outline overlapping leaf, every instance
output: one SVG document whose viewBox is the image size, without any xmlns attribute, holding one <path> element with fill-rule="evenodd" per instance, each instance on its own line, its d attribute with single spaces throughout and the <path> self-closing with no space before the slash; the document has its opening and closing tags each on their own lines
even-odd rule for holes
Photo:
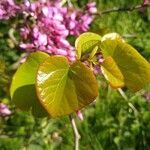
<svg viewBox="0 0 150 150">
<path fill-rule="evenodd" d="M 100 42 L 101 36 L 97 34 L 89 32 L 87 32 L 82 34 L 76 39 L 75 46 L 75 47 L 77 51 L 77 55 L 80 60 L 81 56 L 87 53 L 92 52 L 92 51 L 95 47 Z"/>
<path fill-rule="evenodd" d="M 125 86 L 124 79 L 124 77 L 121 72 L 117 65 L 111 56 L 110 56 L 106 58 L 103 63 L 101 68 L 104 75 L 107 80 L 109 81 L 110 85 L 114 88 L 119 88 Z"/>
<path fill-rule="evenodd" d="M 45 53 L 41 52 L 35 52 L 37 53 L 33 53 L 28 57 L 26 62 L 19 67 L 12 80 L 11 88 L 10 92 L 12 100 L 16 105 L 16 106 L 25 111 L 33 110 L 32 111 L 32 112 L 34 115 L 39 117 L 47 115 L 46 111 L 43 108 L 38 100 L 35 88 L 35 81 L 38 68 L 40 63 L 41 63 L 50 56 Z"/>
<path fill-rule="evenodd" d="M 108 40 L 103 41 L 101 45 L 103 55 L 106 60 L 105 59 L 104 68 L 105 66 L 104 72 L 107 76 L 110 83 L 114 86 L 118 87 L 118 86 L 120 82 L 120 86 L 119 87 L 122 87 L 123 83 L 124 82 L 126 86 L 130 89 L 134 91 L 137 91 L 141 89 L 149 82 L 150 82 L 150 65 L 134 48 L 128 44 L 127 44 L 121 40 L 117 39 L 116 40 L 112 40 L 106 39 Z M 116 84 L 114 78 L 118 79 Z M 107 58 L 107 57 L 111 56 L 111 60 Z M 112 67 L 110 67 L 110 61 L 112 65 Z M 122 75 L 124 77 L 121 77 L 121 73 Z"/>
<path fill-rule="evenodd" d="M 37 80 L 36 87 L 39 99 L 40 99 L 41 103 L 47 110 L 52 117 L 55 117 L 69 114 L 80 109 L 84 107 L 93 101 L 94 101 L 98 94 L 98 86 L 95 77 L 89 68 L 84 65 L 80 62 L 76 62 L 71 65 L 69 65 L 68 60 L 64 57 L 53 56 L 48 59 L 43 63 L 40 65 L 37 76 Z"/>
</svg>

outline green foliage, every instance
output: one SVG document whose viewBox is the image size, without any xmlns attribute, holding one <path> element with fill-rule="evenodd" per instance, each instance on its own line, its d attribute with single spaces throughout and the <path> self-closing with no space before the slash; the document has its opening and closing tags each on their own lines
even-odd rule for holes
<svg viewBox="0 0 150 150">
<path fill-rule="evenodd" d="M 18 149 L 20 149 L 21 148 L 23 143 L 23 139 L 15 138 L 11 139 L 13 138 L 3 137 L 5 138 L 1 138 L 0 141 L 0 149 L 3 150 L 11 150 L 13 146 L 13 150 Z"/>
<path fill-rule="evenodd" d="M 88 109 L 83 110 L 84 120 L 82 122 L 76 118 L 77 125 L 81 136 L 80 145 L 80 149 L 82 150 L 86 149 L 91 150 L 107 150 L 105 149 L 116 150 L 123 149 L 144 150 L 142 149 L 148 150 L 150 147 L 149 141 L 150 137 L 150 103 L 137 93 L 136 95 L 128 91 L 126 91 L 127 96 L 129 97 L 129 101 L 135 106 L 138 111 L 138 115 L 135 115 L 133 109 L 129 108 L 127 103 L 120 95 L 117 91 L 112 89 L 113 88 L 108 87 L 104 79 L 100 79 L 101 88 L 99 92 L 99 96 L 96 103 L 88 107 Z M 33 116 L 23 112 L 17 112 L 12 116 L 4 121 L 1 120 L 0 129 L 4 129 L 0 137 L 5 134 L 9 137 L 0 138 L 0 146 L 5 150 L 9 149 L 13 150 L 20 149 L 26 148 L 30 150 L 34 150 L 35 147 L 41 148 L 43 150 L 53 150 L 57 149 L 68 150 L 72 149 L 73 145 L 73 136 L 71 126 L 68 118 L 66 117 L 51 119 L 34 119 Z"/>
<path fill-rule="evenodd" d="M 95 106 L 91 107 L 87 110 L 85 112 L 86 119 L 85 120 L 82 124 L 80 123 L 77 125 L 81 125 L 80 130 L 81 136 L 82 137 L 81 144 L 82 149 L 86 148 L 92 150 L 96 150 L 98 149 L 103 150 L 107 149 L 112 150 L 120 149 L 123 150 L 130 149 L 137 150 L 141 150 L 143 149 L 148 150 L 150 147 L 149 141 L 150 135 L 149 133 L 150 129 L 148 126 L 150 125 L 149 121 L 150 118 L 145 120 L 143 116 L 147 116 L 146 115 L 150 110 L 150 103 L 146 101 L 143 97 L 136 95 L 136 96 L 130 93 L 130 97 L 128 101 L 132 103 L 137 109 L 138 111 L 138 115 L 136 116 L 131 108 L 129 108 L 126 101 L 119 95 L 117 91 L 113 90 L 109 87 L 105 86 L 105 84 L 102 84 L 103 87 L 101 88 L 99 98 Z"/>
<path fill-rule="evenodd" d="M 117 91 L 107 87 L 106 82 L 99 78 L 100 87 L 99 96 L 95 105 L 89 106 L 87 110 L 83 110 L 84 116 L 84 120 L 82 123 L 77 119 L 79 131 L 81 135 L 80 148 L 82 150 L 88 149 L 89 150 L 126 150 L 130 149 L 137 150 L 150 150 L 149 140 L 150 141 L 150 103 L 138 92 L 134 94 L 127 91 L 125 91 L 130 101 L 138 111 L 138 115 L 135 116 L 133 111 L 117 92 Z M 19 111 L 16 107 L 11 104 L 8 92 L 12 74 L 17 67 L 21 51 L 17 50 L 13 43 L 9 37 L 8 33 L 9 29 L 8 27 L 15 24 L 14 22 L 4 23 L 0 21 L 0 56 L 5 62 L 5 71 L 0 78 L 0 101 L 8 104 L 13 113 L 10 117 L 0 118 L 0 149 L 5 150 L 12 150 L 27 149 L 32 150 L 36 149 L 47 150 L 55 150 L 59 149 L 70 150 L 73 146 L 73 139 L 72 130 L 70 126 L 70 123 L 67 117 L 59 119 L 52 119 L 48 120 L 42 119 L 34 119 L 31 114 Z M 124 12 L 114 13 L 98 16 L 96 18 L 91 27 L 91 31 L 103 35 L 112 32 L 117 32 L 128 42 L 138 50 L 142 55 L 148 59 L 150 59 L 150 41 L 149 43 L 150 35 L 150 28 L 149 24 L 150 18 L 150 8 L 142 12 L 139 10 L 131 12 Z M 128 7 L 140 4 L 143 0 L 134 0 L 130 1 L 122 0 L 95 0 L 97 3 L 98 11 L 100 11 L 116 7 Z M 78 1 L 72 0 L 76 6 L 83 7 L 87 2 L 87 0 Z M 146 92 L 143 88 L 142 92 Z M 146 90 L 149 91 L 150 87 Z M 114 62 L 111 58 L 112 63 Z"/>
<path fill-rule="evenodd" d="M 55 56 L 53 57 L 41 52 L 37 52 L 30 55 L 24 64 L 20 66 L 15 75 L 14 74 L 13 81 L 11 87 L 11 95 L 13 102 L 17 104 L 22 110 L 28 110 L 32 109 L 33 114 L 37 116 L 42 116 L 43 107 L 46 109 L 50 116 L 54 117 L 66 115 L 81 109 L 82 108 L 94 101 L 98 94 L 98 89 L 97 82 L 94 75 L 91 70 L 79 61 L 70 64 L 66 57 Z M 105 77 L 109 82 L 112 87 L 117 88 L 127 86 L 130 90 L 137 91 L 143 88 L 150 80 L 150 65 L 133 47 L 126 43 L 119 35 L 114 33 L 110 34 L 107 34 L 101 38 L 100 36 L 94 33 L 87 32 L 78 37 L 75 43 L 76 47 L 76 51 L 78 56 L 82 60 L 81 56 L 85 54 L 90 54 L 89 58 L 95 57 L 93 56 L 101 52 L 101 54 L 104 59 L 104 63 L 102 63 L 102 70 Z M 35 82 L 36 84 L 36 91 L 35 88 Z M 44 116 L 47 114 L 45 112 Z M 26 97 L 26 93 L 28 94 Z"/>
<path fill-rule="evenodd" d="M 1 57 L 0 59 L 0 76 L 3 72 L 4 74 L 5 68 L 5 63 L 3 59 Z"/>
<path fill-rule="evenodd" d="M 91 31 L 100 34 L 104 34 L 112 32 L 116 32 L 120 34 L 121 36 L 125 38 L 125 40 L 131 44 L 143 55 L 148 59 L 150 59 L 150 53 L 149 48 L 150 50 L 150 44 L 149 40 L 150 36 L 150 28 L 149 23 L 150 19 L 150 8 L 148 8 L 143 11 L 139 10 L 126 12 L 125 11 L 113 13 L 110 13 L 96 17 L 95 21 L 92 25 Z M 96 0 L 97 2 L 98 12 L 102 12 L 101 11 L 113 8 L 123 8 L 135 6 L 143 3 L 143 0 L 136 0 L 132 1 L 126 0 L 113 0 L 109 1 L 103 0 Z"/>
</svg>

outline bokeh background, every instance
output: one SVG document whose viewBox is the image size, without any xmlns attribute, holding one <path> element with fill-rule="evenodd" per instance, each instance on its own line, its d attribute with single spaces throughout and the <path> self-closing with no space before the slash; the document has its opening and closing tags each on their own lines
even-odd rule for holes
<svg viewBox="0 0 150 150">
<path fill-rule="evenodd" d="M 127 101 L 124 100 L 117 90 L 111 89 L 106 82 L 103 77 L 99 77 L 99 96 L 94 104 L 91 105 L 82 110 L 85 119 L 82 121 L 76 117 L 76 122 L 81 136 L 80 143 L 80 149 L 83 150 L 150 150 L 150 84 L 140 91 L 136 93 L 123 89 L 128 97 Z M 17 18 L 6 22 L 0 22 L 0 61 L 1 65 L 0 72 L 0 102 L 6 104 L 11 111 L 11 115 L 7 116 L 0 116 L 0 150 L 69 150 L 73 149 L 74 142 L 72 130 L 68 116 L 54 119 L 46 118 L 43 119 L 35 118 L 29 113 L 20 111 L 11 103 L 9 93 L 9 88 L 12 76 L 16 70 L 19 64 L 20 58 L 24 56 L 23 51 L 16 47 L 14 43 L 10 37 L 11 33 L 10 27 L 15 27 L 15 24 L 21 21 Z M 126 11 L 97 15 L 89 30 L 103 35 L 112 32 L 118 32 L 128 42 L 133 46 L 148 60 L 150 60 L 150 7 L 133 11 Z M 96 0 L 98 11 L 99 12 L 115 7 L 124 8 L 135 6 L 143 3 L 143 0 Z M 78 8 L 82 7 L 89 1 L 85 0 L 72 0 L 73 5 Z M 137 113 L 129 107 L 129 103 L 133 104 L 137 111 Z M 16 38 L 18 38 L 18 34 L 16 33 Z M 74 39 L 69 39 L 70 41 L 74 41 Z"/>
</svg>

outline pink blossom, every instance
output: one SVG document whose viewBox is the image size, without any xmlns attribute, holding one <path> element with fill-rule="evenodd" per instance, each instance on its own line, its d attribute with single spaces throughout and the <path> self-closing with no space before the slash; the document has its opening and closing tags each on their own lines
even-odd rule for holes
<svg viewBox="0 0 150 150">
<path fill-rule="evenodd" d="M 21 34 L 22 42 L 20 43 L 20 47 L 29 51 L 34 51 L 39 50 L 44 51 L 53 55 L 61 55 L 65 56 L 71 61 L 72 61 L 76 60 L 76 56 L 74 51 L 74 47 L 66 40 L 69 35 L 78 36 L 79 34 L 88 30 L 90 25 L 94 18 L 92 14 L 95 12 L 96 6 L 95 8 L 95 3 L 90 3 L 85 7 L 84 11 L 78 10 L 72 7 L 61 6 L 60 1 L 53 1 L 43 0 L 32 2 L 31 3 L 27 0 L 25 0 L 24 8 L 23 9 L 25 13 L 25 23 L 23 27 L 21 29 Z M 34 20 L 34 24 L 30 25 L 30 20 L 27 19 L 30 17 Z"/>
<path fill-rule="evenodd" d="M 90 2 L 92 3 L 88 3 L 86 7 L 87 11 L 92 14 L 97 13 L 96 3 L 94 2 Z"/>
<path fill-rule="evenodd" d="M 80 120 L 83 121 L 84 119 L 83 115 L 81 111 L 77 111 L 77 115 Z"/>
<path fill-rule="evenodd" d="M 26 44 L 22 43 L 21 42 L 20 47 L 23 49 L 27 49 L 25 50 L 30 49 L 32 49 L 34 47 L 33 44 L 27 43 Z"/>
<path fill-rule="evenodd" d="M 0 103 L 0 116 L 4 116 L 3 117 L 7 116 L 11 114 L 11 112 L 7 105 L 6 105 L 2 103 Z"/>
<path fill-rule="evenodd" d="M 11 17 L 15 16 L 17 13 L 17 11 L 18 13 L 20 9 L 18 5 L 15 4 L 13 0 L 0 0 L 0 20 L 6 20 L 10 18 Z"/>
<path fill-rule="evenodd" d="M 43 46 L 47 45 L 47 36 L 48 35 L 44 34 L 39 33 L 38 38 L 38 42 L 39 46 Z"/>
<path fill-rule="evenodd" d="M 73 7 L 61 6 L 61 4 L 60 0 L 40 0 L 31 2 L 28 0 L 24 0 L 24 3 L 19 5 L 15 4 L 14 0 L 1 0 L 0 3 L 0 20 L 4 19 L 8 19 L 13 16 L 21 12 L 24 17 L 24 23 L 20 30 L 21 39 L 20 44 L 20 48 L 24 49 L 29 52 L 30 51 L 34 51 L 39 50 L 44 51 L 53 55 L 63 55 L 67 57 L 70 61 L 74 61 L 76 58 L 74 51 L 74 47 L 67 41 L 67 37 L 71 35 L 72 36 L 78 36 L 80 33 L 85 32 L 89 29 L 90 25 L 94 18 L 93 15 L 97 10 L 96 7 L 96 3 L 92 2 L 88 3 L 83 10 L 83 11 L 76 9 Z"/>
</svg>

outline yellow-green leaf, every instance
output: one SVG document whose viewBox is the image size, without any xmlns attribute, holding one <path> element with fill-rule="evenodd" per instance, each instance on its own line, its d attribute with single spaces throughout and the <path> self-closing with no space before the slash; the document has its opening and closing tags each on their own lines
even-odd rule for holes
<svg viewBox="0 0 150 150">
<path fill-rule="evenodd" d="M 123 38 L 117 33 L 107 33 L 109 34 L 105 34 L 101 39 L 102 42 L 106 40 L 120 40 L 124 42 Z"/>
<path fill-rule="evenodd" d="M 89 32 L 87 32 L 82 34 L 76 39 L 75 43 L 75 47 L 77 51 L 77 55 L 80 60 L 81 56 L 87 53 L 89 53 L 93 50 L 95 46 L 97 46 L 101 39 L 101 36 L 95 33 Z"/>
<path fill-rule="evenodd" d="M 124 78 L 124 82 L 126 86 L 130 89 L 134 91 L 137 91 L 141 89 L 149 82 L 150 82 L 150 65 L 133 47 L 128 44 L 127 44 L 121 40 L 117 39 L 115 40 L 111 40 L 107 39 L 109 40 L 104 40 L 101 45 L 102 52 L 104 57 L 106 60 L 107 62 L 107 57 L 110 56 L 114 59 L 113 60 L 122 74 Z M 110 61 L 109 59 L 108 61 Z M 115 75 L 116 77 L 116 74 Z"/>
<path fill-rule="evenodd" d="M 33 114 L 34 115 L 38 117 L 46 116 L 47 114 L 47 113 L 40 103 L 37 96 L 35 86 L 35 81 L 38 68 L 40 63 L 41 63 L 50 56 L 45 53 L 41 52 L 37 52 L 35 53 L 31 53 L 27 59 L 26 62 L 21 65 L 18 69 L 13 77 L 11 85 L 10 93 L 12 100 L 13 103 L 22 110 L 27 111 L 31 110 Z"/>
<path fill-rule="evenodd" d="M 96 79 L 91 70 L 80 62 L 78 61 L 71 65 L 70 66 L 68 61 L 65 57 L 57 56 L 52 56 L 40 65 L 37 76 L 37 80 L 36 87 L 39 99 L 40 99 L 41 103 L 46 109 L 52 117 L 55 117 L 69 114 L 80 109 L 84 107 L 93 101 L 94 101 L 98 94 L 98 87 Z"/>
<path fill-rule="evenodd" d="M 115 62 L 111 56 L 110 56 L 106 58 L 103 63 L 101 67 L 103 73 L 105 77 L 113 88 L 119 88 L 124 86 L 125 85 L 124 80 L 124 78 L 120 70 Z"/>
<path fill-rule="evenodd" d="M 89 57 L 89 59 L 92 59 L 94 57 L 98 50 L 98 46 L 94 47 L 94 48 L 91 53 Z"/>
</svg>

